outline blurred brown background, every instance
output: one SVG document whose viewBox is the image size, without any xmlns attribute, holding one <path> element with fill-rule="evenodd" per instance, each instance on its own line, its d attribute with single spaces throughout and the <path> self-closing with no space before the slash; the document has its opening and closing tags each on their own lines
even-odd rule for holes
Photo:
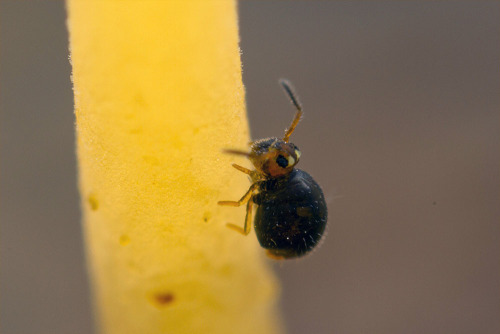
<svg viewBox="0 0 500 334">
<path fill-rule="evenodd" d="M 240 3 L 241 43 L 250 122 L 254 138 L 281 134 L 294 112 L 277 84 L 278 78 L 287 77 L 294 83 L 307 113 L 292 139 L 304 152 L 300 167 L 313 174 L 323 187 L 330 204 L 329 234 L 321 248 L 310 257 L 275 266 L 283 282 L 282 310 L 290 333 L 500 333 L 500 2 L 487 1 L 399 2 L 247 1 Z M 74 147 L 73 110 L 63 1 L 0 1 L 1 208 L 0 258 L 1 276 L 0 331 L 5 334 L 92 333 L 92 326 L 81 238 Z"/>
</svg>

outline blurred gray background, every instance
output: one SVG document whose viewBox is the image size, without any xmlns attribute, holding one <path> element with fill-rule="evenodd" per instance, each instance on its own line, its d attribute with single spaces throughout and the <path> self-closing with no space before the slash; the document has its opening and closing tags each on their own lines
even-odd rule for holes
<svg viewBox="0 0 500 334">
<path fill-rule="evenodd" d="M 311 173 L 323 187 L 330 204 L 329 233 L 321 248 L 308 258 L 275 266 L 283 284 L 282 306 L 289 333 L 500 333 L 500 2 L 486 1 L 399 2 L 247 1 L 240 3 L 241 44 L 250 123 L 254 139 L 281 134 L 294 113 L 276 81 L 283 76 L 293 81 L 307 113 L 292 139 L 303 151 L 300 167 Z M 74 116 L 63 1 L 0 1 L 0 109 L 1 282 L 0 329 L 3 334 L 93 333 L 81 237 L 74 146 Z"/>
</svg>

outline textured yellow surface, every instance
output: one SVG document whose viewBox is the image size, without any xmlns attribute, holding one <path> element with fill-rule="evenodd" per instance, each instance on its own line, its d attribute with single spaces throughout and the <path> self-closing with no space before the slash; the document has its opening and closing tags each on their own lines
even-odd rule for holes
<svg viewBox="0 0 500 334">
<path fill-rule="evenodd" d="M 71 54 L 75 94 L 79 172 L 86 239 L 97 317 L 102 333 L 136 333 L 277 333 L 280 328 L 276 309 L 277 285 L 254 235 L 244 237 L 225 227 L 226 221 L 243 225 L 245 208 L 217 207 L 217 200 L 236 200 L 249 188 L 247 176 L 231 168 L 231 161 L 248 166 L 248 162 L 220 153 L 223 148 L 244 148 L 249 140 L 241 75 L 235 2 L 231 1 L 96 1 L 68 0 Z"/>
</svg>

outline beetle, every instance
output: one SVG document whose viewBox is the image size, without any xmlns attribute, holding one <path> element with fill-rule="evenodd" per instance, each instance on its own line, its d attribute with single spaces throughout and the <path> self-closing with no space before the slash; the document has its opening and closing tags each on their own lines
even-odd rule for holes
<svg viewBox="0 0 500 334">
<path fill-rule="evenodd" d="M 246 156 L 256 169 L 251 170 L 236 164 L 231 165 L 236 169 L 250 176 L 252 183 L 249 189 L 239 201 L 219 201 L 218 205 L 238 207 L 246 203 L 246 215 L 244 227 L 228 223 L 228 227 L 244 235 L 248 235 L 251 230 L 253 206 L 257 205 L 253 223 L 257 238 L 261 246 L 267 250 L 267 255 L 274 259 L 285 259 L 301 257 L 313 249 L 320 242 L 326 227 L 328 214 L 325 199 L 322 190 L 315 180 L 306 172 L 295 167 L 299 161 L 301 153 L 298 147 L 288 141 L 297 126 L 303 115 L 302 107 L 288 80 L 279 80 L 281 84 L 297 111 L 293 120 L 282 139 L 274 137 L 257 140 L 251 143 L 250 152 L 235 150 L 225 150 L 226 152 Z"/>
</svg>

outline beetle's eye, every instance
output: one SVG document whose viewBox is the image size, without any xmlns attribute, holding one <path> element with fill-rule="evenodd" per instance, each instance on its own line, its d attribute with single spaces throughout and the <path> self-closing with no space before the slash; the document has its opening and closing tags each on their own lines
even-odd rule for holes
<svg viewBox="0 0 500 334">
<path fill-rule="evenodd" d="M 283 155 L 279 155 L 276 160 L 277 163 L 280 167 L 285 168 L 288 166 L 288 161 Z"/>
</svg>

